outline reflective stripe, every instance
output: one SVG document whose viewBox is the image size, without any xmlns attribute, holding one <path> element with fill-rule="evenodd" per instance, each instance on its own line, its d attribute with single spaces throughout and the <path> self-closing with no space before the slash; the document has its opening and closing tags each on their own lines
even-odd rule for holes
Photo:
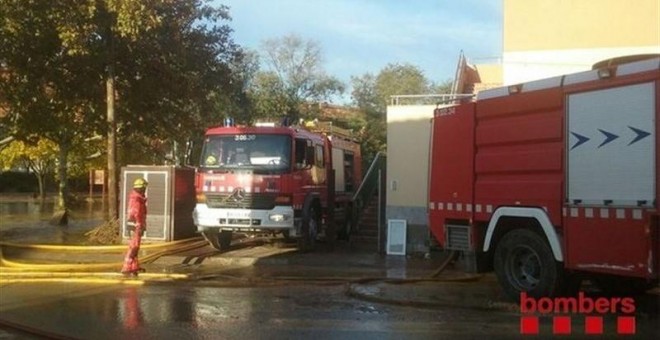
<svg viewBox="0 0 660 340">
<path fill-rule="evenodd" d="M 562 207 L 561 214 L 564 217 L 575 218 L 598 219 L 609 219 L 611 218 L 619 220 L 642 220 L 644 216 L 644 209 L 638 208 L 610 208 L 588 207 Z M 492 213 L 494 208 L 492 204 L 473 204 L 461 202 L 429 202 L 429 210 L 443 210 L 461 212 L 469 212 L 482 213 L 485 205 L 486 213 Z M 548 206 L 538 207 L 548 214 L 550 213 Z M 647 209 L 650 211 L 653 209 Z"/>
</svg>

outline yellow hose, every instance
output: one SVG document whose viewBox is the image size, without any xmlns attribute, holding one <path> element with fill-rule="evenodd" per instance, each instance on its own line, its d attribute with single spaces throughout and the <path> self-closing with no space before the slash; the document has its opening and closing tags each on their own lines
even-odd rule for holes
<svg viewBox="0 0 660 340">
<path fill-rule="evenodd" d="M 92 264 L 88 263 L 82 264 L 45 264 L 23 263 L 7 260 L 3 258 L 0 263 L 4 269 L 18 269 L 22 271 L 57 271 L 80 270 L 94 270 L 107 269 L 115 267 L 121 267 L 122 262 L 108 263 L 96 263 Z"/>
<path fill-rule="evenodd" d="M 126 250 L 127 245 L 117 245 L 95 246 L 58 245 L 28 244 L 21 244 L 4 242 L 0 242 L 0 246 L 18 248 L 44 250 L 75 251 L 122 251 Z M 177 245 L 202 240 L 201 236 L 171 242 L 154 244 L 149 244 L 141 245 L 140 249 L 151 249 L 166 248 Z"/>
<path fill-rule="evenodd" d="M 53 271 L 83 271 L 119 268 L 124 264 L 121 261 L 109 263 L 90 263 L 76 264 L 72 263 L 64 264 L 51 264 L 25 263 L 17 262 L 5 259 L 0 251 L 0 268 L 12 270 L 48 272 Z M 192 239 L 182 240 L 183 242 L 169 243 L 164 249 L 141 258 L 139 262 L 146 263 L 150 263 L 165 255 L 186 251 L 202 247 L 207 245 L 207 241 L 199 241 L 189 243 L 200 238 L 194 238 Z M 124 251 L 127 246 L 122 246 Z M 183 244 L 186 242 L 191 244 Z"/>
<path fill-rule="evenodd" d="M 71 278 L 80 277 L 84 278 L 89 277 L 104 277 L 104 278 L 116 276 L 117 277 L 122 277 L 122 274 L 117 272 L 10 272 L 0 272 L 0 279 L 7 277 L 12 278 L 24 277 L 33 278 L 62 278 L 60 277 Z M 191 276 L 187 274 L 171 273 L 141 273 L 138 277 L 156 279 L 185 279 Z"/>
<path fill-rule="evenodd" d="M 83 278 L 26 278 L 6 279 L 2 278 L 4 279 L 0 279 L 0 284 L 30 283 L 86 283 L 109 284 L 145 285 L 145 280 L 129 279 L 112 279 L 90 278 L 91 279 Z"/>
<path fill-rule="evenodd" d="M 89 270 L 112 269 L 121 268 L 122 262 L 109 263 L 61 264 L 47 264 L 21 263 L 5 259 L 0 252 L 0 284 L 25 283 L 45 283 L 54 282 L 77 283 L 95 283 L 104 284 L 117 283 L 135 285 L 141 285 L 145 283 L 144 279 L 125 278 L 116 272 L 84 272 Z M 195 249 L 207 245 L 206 241 L 198 241 L 190 243 L 196 239 L 189 239 L 184 242 L 178 242 L 174 244 L 170 244 L 162 250 L 146 256 L 141 259 L 143 263 L 150 263 L 164 255 Z M 172 280 L 189 278 L 189 275 L 183 274 L 155 273 L 141 273 L 139 277 L 151 280 Z"/>
</svg>

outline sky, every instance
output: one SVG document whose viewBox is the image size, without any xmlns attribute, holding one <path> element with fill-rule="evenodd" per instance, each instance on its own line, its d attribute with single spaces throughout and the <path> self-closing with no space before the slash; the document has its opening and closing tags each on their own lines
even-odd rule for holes
<svg viewBox="0 0 660 340">
<path fill-rule="evenodd" d="M 428 79 L 438 83 L 453 79 L 460 51 L 464 52 L 469 61 L 476 63 L 491 62 L 501 57 L 502 45 L 502 0 L 274 0 L 216 0 L 221 4 L 227 5 L 232 20 L 228 25 L 234 29 L 233 40 L 244 47 L 258 51 L 264 39 L 279 38 L 293 33 L 307 40 L 313 40 L 319 43 L 324 57 L 323 66 L 327 74 L 335 77 L 350 86 L 351 76 L 360 76 L 366 73 L 376 74 L 390 63 L 407 63 L 419 67 Z"/>
</svg>

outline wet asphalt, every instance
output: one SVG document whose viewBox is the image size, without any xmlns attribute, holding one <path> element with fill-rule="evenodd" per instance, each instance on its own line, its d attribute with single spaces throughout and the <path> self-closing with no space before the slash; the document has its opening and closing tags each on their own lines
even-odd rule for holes
<svg viewBox="0 0 660 340">
<path fill-rule="evenodd" d="M 477 278 L 449 270 L 446 277 L 462 282 L 426 281 L 443 259 L 441 254 L 430 259 L 380 255 L 347 246 L 331 251 L 323 250 L 313 253 L 301 254 L 291 247 L 268 244 L 207 256 L 193 264 L 189 260 L 208 253 L 208 249 L 202 249 L 160 259 L 146 267 L 149 272 L 173 272 L 195 274 L 197 279 L 163 283 L 148 283 L 142 286 L 57 283 L 44 284 L 34 283 L 1 285 L 0 315 L 6 334 L 22 330 L 38 336 L 92 339 L 277 339 L 316 338 L 329 339 L 364 338 L 371 339 L 432 338 L 461 335 L 516 335 L 518 330 L 518 316 L 502 306 L 475 305 L 462 307 L 466 296 L 480 300 L 498 292 L 491 278 Z M 41 256 L 33 254 L 29 256 L 35 262 Z M 110 255 L 97 254 L 96 258 L 106 258 Z M 475 285 L 476 280 L 481 281 L 482 285 Z"/>
<path fill-rule="evenodd" d="M 147 282 L 143 285 L 52 282 L 48 283 L 0 283 L 0 338 L 22 338 L 26 336 L 85 339 L 399 339 L 475 338 L 479 337 L 510 338 L 520 336 L 520 313 L 518 307 L 504 297 L 493 275 L 469 275 L 450 267 L 433 280 L 432 275 L 447 255 L 436 251 L 426 257 L 381 255 L 347 243 L 340 244 L 332 251 L 323 248 L 313 253 L 299 253 L 293 246 L 277 243 L 238 248 L 225 253 L 217 253 L 205 247 L 180 254 L 163 257 L 145 266 L 150 273 L 188 273 L 192 279 L 161 282 Z M 657 306 L 638 310 L 636 338 L 659 338 L 657 296 L 646 297 L 644 303 Z M 122 255 L 112 254 L 68 254 L 68 261 L 79 262 L 85 257 L 90 261 L 101 262 Z M 51 255 L 23 252 L 19 258 L 33 261 L 63 261 Z M 607 316 L 604 320 L 604 335 L 616 337 L 616 316 Z M 584 335 L 584 317 L 575 315 L 572 326 L 575 336 Z M 552 335 L 552 317 L 541 317 L 540 335 Z"/>
<path fill-rule="evenodd" d="M 372 248 L 353 243 L 339 242 L 333 250 L 323 243 L 315 253 L 301 253 L 292 245 L 280 242 L 256 242 L 236 246 L 230 252 L 218 253 L 207 247 L 162 257 L 144 266 L 148 273 L 178 273 L 190 275 L 188 279 L 161 281 L 146 280 L 143 285 L 133 285 L 127 280 L 116 280 L 116 273 L 107 273 L 115 282 L 96 283 L 58 280 L 51 282 L 13 282 L 0 275 L 0 339 L 46 338 L 101 339 L 426 339 L 451 338 L 520 338 L 520 308 L 506 299 L 492 274 L 478 275 L 465 274 L 451 265 L 437 277 L 432 277 L 448 255 L 439 251 L 417 256 L 397 256 L 377 254 Z M 0 234 L 3 242 L 36 243 L 75 243 L 86 226 L 81 223 L 65 230 L 48 227 L 9 226 L 0 220 Z M 81 253 L 20 250 L 3 247 L 3 257 L 14 260 L 35 263 L 88 263 L 121 262 L 123 253 Z M 659 299 L 658 289 L 636 300 L 635 338 L 660 338 Z M 604 315 L 603 336 L 617 339 L 617 315 Z M 571 315 L 572 337 L 584 337 L 585 315 Z M 539 337 L 550 337 L 553 333 L 552 316 L 540 315 Z M 7 275 L 8 270 L 0 266 L 0 274 Z M 592 294 L 597 293 L 587 285 L 584 289 Z"/>
</svg>

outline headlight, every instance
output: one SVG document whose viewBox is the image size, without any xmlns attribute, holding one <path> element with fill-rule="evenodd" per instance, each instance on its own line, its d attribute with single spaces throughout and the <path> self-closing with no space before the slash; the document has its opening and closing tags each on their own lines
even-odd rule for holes
<svg viewBox="0 0 660 340">
<path fill-rule="evenodd" d="M 269 214 L 269 220 L 273 221 L 274 222 L 282 222 L 286 221 L 290 219 L 290 215 L 286 214 Z"/>
</svg>

